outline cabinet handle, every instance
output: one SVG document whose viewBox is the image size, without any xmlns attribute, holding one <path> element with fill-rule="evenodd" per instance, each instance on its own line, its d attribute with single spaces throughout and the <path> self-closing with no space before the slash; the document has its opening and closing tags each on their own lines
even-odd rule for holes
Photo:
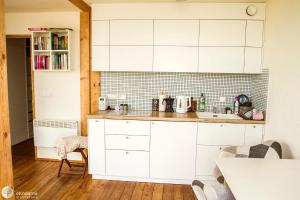
<svg viewBox="0 0 300 200">
<path fill-rule="evenodd" d="M 225 125 L 221 124 L 220 127 L 223 127 Z"/>
<path fill-rule="evenodd" d="M 129 121 L 124 122 L 127 124 L 129 124 Z"/>
<path fill-rule="evenodd" d="M 126 151 L 126 155 L 129 155 L 129 153 L 130 152 Z"/>
<path fill-rule="evenodd" d="M 129 139 L 129 136 L 124 137 L 127 139 Z"/>
<path fill-rule="evenodd" d="M 219 150 L 223 150 L 223 148 L 221 147 L 219 147 Z"/>
<path fill-rule="evenodd" d="M 255 124 L 253 127 L 254 128 L 256 128 Z"/>
</svg>

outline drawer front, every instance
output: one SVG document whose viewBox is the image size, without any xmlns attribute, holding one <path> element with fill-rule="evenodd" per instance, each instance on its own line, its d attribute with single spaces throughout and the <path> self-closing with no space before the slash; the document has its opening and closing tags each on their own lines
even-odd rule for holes
<svg viewBox="0 0 300 200">
<path fill-rule="evenodd" d="M 106 149 L 110 149 L 129 150 L 140 150 L 149 151 L 150 137 L 151 136 L 139 136 L 119 135 L 107 135 L 105 136 L 106 142 Z"/>
<path fill-rule="evenodd" d="M 199 176 L 210 176 L 214 175 L 214 172 L 216 167 L 215 158 L 216 160 L 219 156 L 219 155 L 223 148 L 227 147 L 225 146 L 211 146 L 197 145 L 197 150 L 196 169 L 196 175 Z"/>
<path fill-rule="evenodd" d="M 248 145 L 254 145 L 261 144 L 263 142 L 264 126 L 265 125 L 252 124 L 248 124 L 244 126 L 246 126 L 245 135 L 245 144 Z"/>
<path fill-rule="evenodd" d="M 244 140 L 245 126 L 242 124 L 217 123 L 216 123 L 199 123 L 198 126 L 198 135 L 197 144 L 208 145 L 242 145 L 244 144 Z"/>
<path fill-rule="evenodd" d="M 137 151 L 133 151 L 113 150 L 106 150 L 106 175 L 117 176 L 141 177 L 149 177 L 149 152 Z"/>
<path fill-rule="evenodd" d="M 105 120 L 105 134 L 112 134 L 135 135 L 150 135 L 150 121 L 146 121 L 128 120 Z"/>
</svg>

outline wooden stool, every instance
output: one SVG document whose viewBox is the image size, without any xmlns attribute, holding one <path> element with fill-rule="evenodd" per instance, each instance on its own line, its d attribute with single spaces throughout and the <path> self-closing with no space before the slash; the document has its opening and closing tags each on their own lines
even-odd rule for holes
<svg viewBox="0 0 300 200">
<path fill-rule="evenodd" d="M 61 172 L 64 161 L 66 162 L 69 167 L 69 168 L 76 167 L 84 167 L 84 170 L 82 175 L 83 179 L 87 170 L 88 164 L 88 157 L 84 152 L 85 148 L 78 148 L 73 151 L 74 152 L 80 152 L 83 158 L 84 158 L 84 163 L 85 161 L 84 165 L 75 164 L 71 164 L 69 160 L 66 158 L 61 160 L 61 161 L 58 173 L 58 177 L 60 177 Z"/>
</svg>

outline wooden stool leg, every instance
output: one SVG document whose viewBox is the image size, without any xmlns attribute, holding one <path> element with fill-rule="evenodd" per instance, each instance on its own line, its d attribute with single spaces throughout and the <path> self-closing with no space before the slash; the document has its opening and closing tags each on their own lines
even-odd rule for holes
<svg viewBox="0 0 300 200">
<path fill-rule="evenodd" d="M 62 159 L 60 165 L 58 173 L 58 177 L 60 177 L 61 170 L 63 165 L 64 159 Z"/>
<path fill-rule="evenodd" d="M 65 159 L 66 162 L 71 169 L 72 166 L 68 159 Z"/>
<path fill-rule="evenodd" d="M 85 154 L 81 148 L 80 151 L 80 152 L 85 161 L 85 165 L 82 177 L 84 178 L 87 170 L 88 164 L 88 159 L 86 155 Z"/>
</svg>

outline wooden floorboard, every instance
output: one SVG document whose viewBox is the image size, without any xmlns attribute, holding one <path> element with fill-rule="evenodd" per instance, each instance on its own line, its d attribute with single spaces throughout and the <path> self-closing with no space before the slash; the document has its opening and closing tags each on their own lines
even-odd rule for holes
<svg viewBox="0 0 300 200">
<path fill-rule="evenodd" d="M 85 178 L 81 178 L 80 175 L 67 173 L 69 170 L 67 166 L 63 166 L 63 172 L 60 178 L 57 178 L 57 174 L 59 166 L 59 162 L 43 161 L 34 161 L 34 149 L 32 139 L 25 142 L 12 147 L 13 156 L 14 180 L 15 192 L 34 192 L 31 199 L 54 200 L 86 200 L 160 200 L 196 200 L 191 187 L 187 185 L 159 184 L 155 183 L 127 182 L 125 181 L 93 180 L 89 174 Z M 27 195 L 22 199 L 30 199 Z"/>
</svg>

